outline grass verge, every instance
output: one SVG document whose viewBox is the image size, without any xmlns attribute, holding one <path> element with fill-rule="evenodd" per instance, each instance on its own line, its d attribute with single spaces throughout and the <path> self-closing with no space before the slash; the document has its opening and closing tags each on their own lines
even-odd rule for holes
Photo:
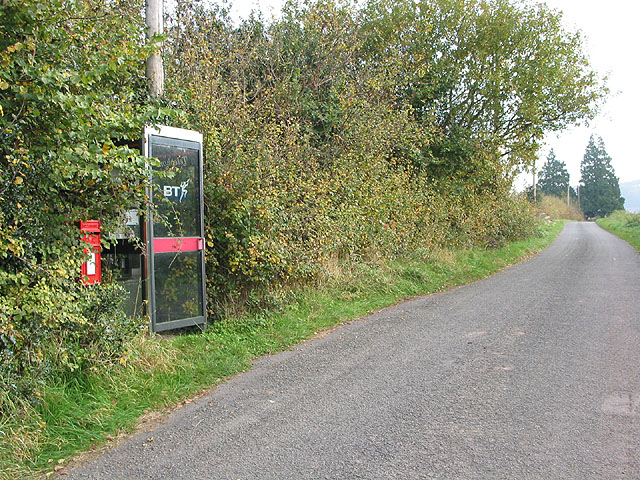
<svg viewBox="0 0 640 480">
<path fill-rule="evenodd" d="M 612 233 L 626 241 L 639 251 L 640 251 L 640 214 L 635 214 L 624 211 L 617 211 L 606 217 L 597 220 L 597 224 L 606 230 Z"/>
<path fill-rule="evenodd" d="M 340 268 L 333 280 L 319 288 L 307 288 L 297 293 L 291 303 L 278 312 L 268 312 L 218 323 L 203 332 L 170 337 L 142 335 L 133 339 L 119 366 L 96 370 L 92 375 L 52 385 L 42 393 L 40 402 L 0 419 L 0 479 L 27 478 L 62 471 L 77 453 L 95 450 L 134 430 L 141 417 L 150 416 L 152 412 L 179 405 L 200 392 L 208 390 L 228 377 L 249 369 L 254 358 L 286 349 L 332 326 L 355 319 L 409 297 L 435 292 L 477 280 L 528 257 L 549 245 L 562 229 L 564 222 L 554 222 L 543 227 L 541 236 L 510 244 L 495 250 L 474 249 L 465 251 L 428 253 L 410 259 Z"/>
</svg>

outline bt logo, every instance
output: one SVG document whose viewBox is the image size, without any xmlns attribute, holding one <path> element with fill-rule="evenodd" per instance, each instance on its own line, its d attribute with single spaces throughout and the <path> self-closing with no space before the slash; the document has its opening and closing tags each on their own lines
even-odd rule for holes
<svg viewBox="0 0 640 480">
<path fill-rule="evenodd" d="M 173 186 L 165 185 L 163 188 L 163 195 L 173 201 L 181 202 L 185 200 L 187 196 L 188 192 L 188 187 L 191 179 L 189 179 L 179 185 L 181 186 Z"/>
</svg>

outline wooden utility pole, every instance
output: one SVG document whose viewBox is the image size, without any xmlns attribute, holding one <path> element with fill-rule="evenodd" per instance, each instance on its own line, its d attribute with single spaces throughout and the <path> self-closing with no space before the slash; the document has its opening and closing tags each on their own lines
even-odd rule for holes
<svg viewBox="0 0 640 480">
<path fill-rule="evenodd" d="M 569 208 L 570 204 L 570 185 L 568 182 L 567 189 L 567 205 Z"/>
<path fill-rule="evenodd" d="M 155 52 L 148 57 L 146 65 L 146 76 L 149 83 L 150 94 L 155 98 L 159 97 L 163 94 L 164 88 L 164 73 L 162 59 L 160 52 L 160 44 L 158 44 Z M 146 15 L 147 39 L 149 40 L 155 35 L 163 34 L 163 0 L 146 0 Z"/>
</svg>

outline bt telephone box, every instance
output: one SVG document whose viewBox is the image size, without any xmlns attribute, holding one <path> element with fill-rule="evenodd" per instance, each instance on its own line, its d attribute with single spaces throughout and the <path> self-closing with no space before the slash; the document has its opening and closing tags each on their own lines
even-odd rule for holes
<svg viewBox="0 0 640 480">
<path fill-rule="evenodd" d="M 204 259 L 204 234 L 202 172 L 202 134 L 188 130 L 162 126 L 157 128 L 146 127 L 144 137 L 144 155 L 159 160 L 159 165 L 151 169 L 152 191 L 148 192 L 154 206 L 147 214 L 146 230 L 147 260 L 147 296 L 152 332 L 205 324 L 206 320 L 205 272 Z"/>
</svg>

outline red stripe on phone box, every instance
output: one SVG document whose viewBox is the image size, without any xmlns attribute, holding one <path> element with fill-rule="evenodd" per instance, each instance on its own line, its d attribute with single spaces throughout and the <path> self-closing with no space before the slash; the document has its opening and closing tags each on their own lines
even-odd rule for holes
<svg viewBox="0 0 640 480">
<path fill-rule="evenodd" d="M 204 239 L 200 237 L 193 237 L 191 238 L 168 238 L 154 239 L 153 244 L 153 249 L 154 253 L 178 252 L 195 251 L 204 250 Z"/>
</svg>

